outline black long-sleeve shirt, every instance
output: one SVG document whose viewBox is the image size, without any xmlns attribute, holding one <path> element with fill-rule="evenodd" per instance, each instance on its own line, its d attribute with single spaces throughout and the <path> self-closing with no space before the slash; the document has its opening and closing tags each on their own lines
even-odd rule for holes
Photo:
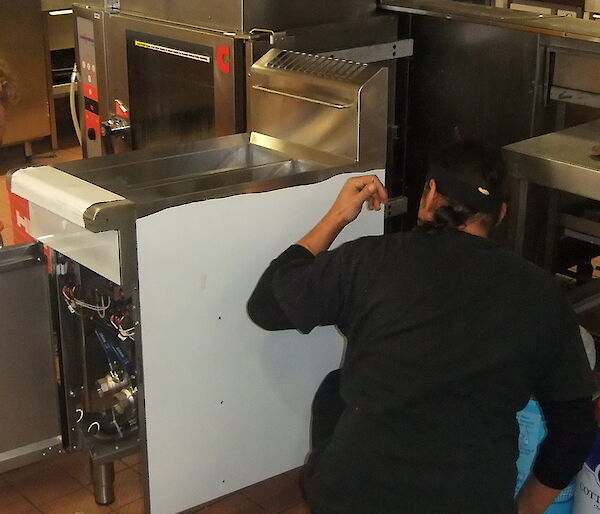
<svg viewBox="0 0 600 514">
<path fill-rule="evenodd" d="M 347 337 L 348 343 L 339 392 L 346 407 L 331 438 L 307 480 L 308 497 L 317 512 L 338 513 L 514 513 L 513 495 L 515 483 L 518 427 L 514 416 L 535 393 L 547 419 L 548 434 L 536 461 L 534 473 L 541 482 L 553 488 L 564 488 L 580 467 L 591 446 L 595 430 L 591 401 L 592 385 L 591 375 L 573 312 L 557 285 L 542 271 L 487 240 L 452 229 L 364 238 L 314 257 L 304 247 L 292 246 L 269 265 L 248 304 L 249 315 L 258 325 L 271 330 L 294 328 L 306 333 L 318 325 L 336 324 Z"/>
</svg>

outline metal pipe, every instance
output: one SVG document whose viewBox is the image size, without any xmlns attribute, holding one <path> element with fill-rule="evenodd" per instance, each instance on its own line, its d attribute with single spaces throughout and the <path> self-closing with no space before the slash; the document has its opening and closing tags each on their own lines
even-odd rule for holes
<svg viewBox="0 0 600 514">
<path fill-rule="evenodd" d="M 97 504 L 106 505 L 113 503 L 115 501 L 114 484 L 115 473 L 114 470 L 114 462 L 105 463 L 101 464 L 95 463 L 90 459 L 95 500 Z"/>
</svg>

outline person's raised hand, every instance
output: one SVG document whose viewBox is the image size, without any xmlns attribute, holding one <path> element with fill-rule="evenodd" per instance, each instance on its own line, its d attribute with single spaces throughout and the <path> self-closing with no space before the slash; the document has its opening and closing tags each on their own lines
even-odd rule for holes
<svg viewBox="0 0 600 514">
<path fill-rule="evenodd" d="M 360 213 L 365 202 L 369 210 L 380 210 L 382 205 L 388 200 L 388 194 L 386 189 L 377 176 L 373 175 L 366 175 L 368 176 L 354 177 L 347 180 L 330 210 L 329 214 L 334 216 L 346 224 L 355 220 Z"/>
</svg>

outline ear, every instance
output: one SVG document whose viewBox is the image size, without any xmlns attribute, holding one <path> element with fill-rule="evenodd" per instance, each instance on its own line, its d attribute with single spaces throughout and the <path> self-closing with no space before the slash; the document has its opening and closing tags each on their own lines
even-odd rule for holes
<svg viewBox="0 0 600 514">
<path fill-rule="evenodd" d="M 500 211 L 498 216 L 498 220 L 496 224 L 496 225 L 500 225 L 505 218 L 507 214 L 508 207 L 506 202 L 503 202 L 501 205 Z"/>
<path fill-rule="evenodd" d="M 437 185 L 435 179 L 430 179 L 427 184 L 427 191 L 424 198 L 425 202 L 425 207 L 430 210 L 435 210 L 434 203 L 435 205 L 435 200 L 437 196 Z"/>
</svg>

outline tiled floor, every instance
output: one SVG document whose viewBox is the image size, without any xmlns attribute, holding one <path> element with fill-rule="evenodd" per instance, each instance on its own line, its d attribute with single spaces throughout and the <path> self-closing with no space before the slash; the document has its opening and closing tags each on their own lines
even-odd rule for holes
<svg viewBox="0 0 600 514">
<path fill-rule="evenodd" d="M 88 457 L 82 452 L 59 456 L 11 471 L 0 475 L 0 514 L 31 514 L 35 513 L 56 514 L 85 514 L 114 513 L 143 514 L 142 495 L 142 477 L 136 467 L 139 463 L 139 455 L 127 461 L 124 459 L 116 463 L 115 490 L 117 501 L 109 506 L 100 506 L 95 503 L 92 489 Z"/>
<path fill-rule="evenodd" d="M 82 452 L 60 456 L 5 473 L 0 475 L 0 514 L 143 514 L 142 474 L 139 455 L 124 458 L 116 463 L 115 488 L 116 501 L 108 506 L 99 506 L 94 500 L 87 456 Z M 207 505 L 192 509 L 187 513 L 216 514 L 309 514 L 309 510 L 303 502 L 299 484 L 299 470 L 294 470 L 249 487 Z"/>
</svg>

